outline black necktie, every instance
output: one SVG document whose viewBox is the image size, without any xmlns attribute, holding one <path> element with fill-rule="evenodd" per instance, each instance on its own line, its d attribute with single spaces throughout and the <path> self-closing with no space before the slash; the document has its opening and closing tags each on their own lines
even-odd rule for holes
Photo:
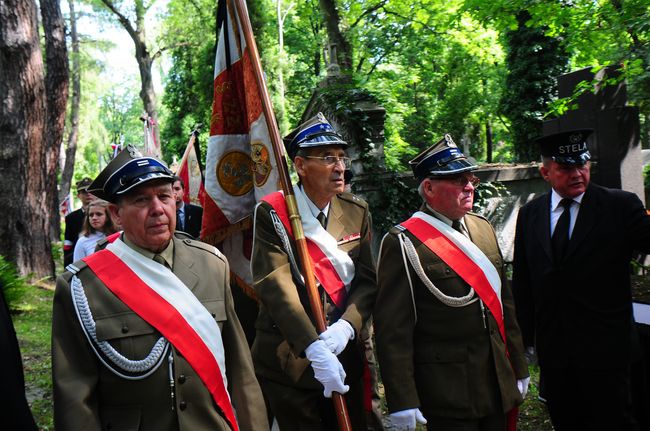
<svg viewBox="0 0 650 431">
<path fill-rule="evenodd" d="M 180 210 L 177 210 L 176 227 L 177 230 L 184 231 L 184 226 L 183 221 L 182 214 Z"/>
<path fill-rule="evenodd" d="M 462 234 L 463 233 L 460 220 L 453 220 L 452 223 L 452 228 Z"/>
<path fill-rule="evenodd" d="M 326 226 L 327 219 L 324 213 L 322 211 L 318 213 L 317 219 L 323 228 L 327 227 Z"/>
<path fill-rule="evenodd" d="M 553 234 L 551 239 L 554 255 L 557 263 L 562 260 L 566 251 L 566 248 L 569 242 L 570 213 L 570 207 L 574 200 L 565 198 L 561 200 L 560 205 L 565 208 L 558 220 Z"/>
</svg>

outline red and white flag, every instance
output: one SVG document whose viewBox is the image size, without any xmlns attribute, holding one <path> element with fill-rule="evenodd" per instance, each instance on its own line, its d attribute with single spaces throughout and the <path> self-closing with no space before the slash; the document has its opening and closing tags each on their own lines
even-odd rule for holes
<svg viewBox="0 0 650 431">
<path fill-rule="evenodd" d="M 72 204 L 72 200 L 71 195 L 69 192 L 64 199 L 60 202 L 59 209 L 60 215 L 63 217 L 67 216 L 71 211 Z"/>
<path fill-rule="evenodd" d="M 250 231 L 252 213 L 256 202 L 264 196 L 279 189 L 278 172 L 265 116 L 262 111 L 261 98 L 254 75 L 250 53 L 235 9 L 231 1 L 220 0 L 218 6 L 218 22 L 219 36 L 215 62 L 214 95 L 206 162 L 204 211 L 201 236 L 202 240 L 215 244 L 223 242 L 221 248 L 228 258 L 233 272 L 249 286 L 252 281 L 249 264 L 252 238 Z"/>
<path fill-rule="evenodd" d="M 204 190 L 203 174 L 199 156 L 198 141 L 198 130 L 194 130 L 191 136 L 186 149 L 181 160 L 176 174 L 183 181 L 184 187 L 184 193 L 183 202 L 197 205 L 202 205 Z"/>
</svg>

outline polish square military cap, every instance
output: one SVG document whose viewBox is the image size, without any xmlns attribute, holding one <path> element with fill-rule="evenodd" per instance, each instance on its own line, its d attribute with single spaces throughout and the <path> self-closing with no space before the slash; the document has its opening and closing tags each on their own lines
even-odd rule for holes
<svg viewBox="0 0 650 431">
<path fill-rule="evenodd" d="M 413 171 L 415 178 L 420 182 L 428 177 L 439 177 L 456 175 L 465 172 L 474 170 L 478 168 L 476 164 L 462 153 L 449 134 L 445 134 L 442 139 L 435 144 L 423 151 L 414 158 L 409 163 Z"/>
<path fill-rule="evenodd" d="M 540 146 L 541 156 L 550 158 L 558 163 L 568 165 L 583 165 L 592 158 L 588 149 L 587 142 L 587 138 L 593 133 L 593 129 L 578 129 L 556 133 L 538 138 L 534 142 Z"/>
<path fill-rule="evenodd" d="M 114 203 L 122 196 L 138 186 L 150 181 L 161 179 L 172 183 L 174 179 L 174 175 L 170 169 L 162 162 L 153 157 L 143 156 L 136 148 L 131 145 L 127 145 L 105 168 L 89 186 L 88 191 L 99 198 Z"/>
<path fill-rule="evenodd" d="M 335 145 L 347 147 L 348 143 L 344 141 L 341 135 L 337 133 L 322 113 L 319 112 L 317 115 L 302 124 L 295 129 L 283 139 L 285 147 L 289 156 L 292 161 L 300 149 L 331 145 Z"/>
<path fill-rule="evenodd" d="M 82 192 L 87 191 L 88 187 L 92 183 L 92 179 L 88 177 L 84 177 L 75 184 L 77 192 Z"/>
</svg>

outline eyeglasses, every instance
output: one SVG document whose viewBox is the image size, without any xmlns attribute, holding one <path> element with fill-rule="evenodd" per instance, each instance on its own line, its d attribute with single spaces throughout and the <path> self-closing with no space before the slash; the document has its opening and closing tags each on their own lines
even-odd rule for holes
<svg viewBox="0 0 650 431">
<path fill-rule="evenodd" d="M 326 156 L 304 156 L 305 158 L 319 160 L 319 163 L 326 166 L 331 166 L 341 162 L 346 169 L 350 168 L 351 164 L 351 159 L 348 157 Z"/>
<path fill-rule="evenodd" d="M 444 180 L 452 183 L 457 186 L 464 187 L 469 183 L 471 183 L 473 187 L 477 187 L 480 183 L 480 179 L 475 176 L 459 176 L 455 177 L 443 178 L 445 177 L 432 178 L 435 179 Z"/>
</svg>

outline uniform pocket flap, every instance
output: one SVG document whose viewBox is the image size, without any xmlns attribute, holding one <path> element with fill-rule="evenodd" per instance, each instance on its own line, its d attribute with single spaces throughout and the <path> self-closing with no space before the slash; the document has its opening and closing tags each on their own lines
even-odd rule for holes
<svg viewBox="0 0 650 431">
<path fill-rule="evenodd" d="M 134 313 L 124 313 L 122 314 L 109 316 L 100 318 L 96 320 L 96 333 L 99 341 L 117 339 L 154 333 L 155 329 L 136 314 Z"/>
<path fill-rule="evenodd" d="M 436 280 L 453 277 L 456 277 L 457 275 L 445 262 L 441 261 L 439 262 L 426 265 L 426 273 L 430 280 Z"/>
<path fill-rule="evenodd" d="M 435 346 L 428 346 L 428 348 L 418 349 L 415 354 L 415 361 L 419 363 L 457 363 L 466 362 L 468 358 L 468 351 L 466 346 L 447 346 L 443 347 Z"/>
<path fill-rule="evenodd" d="M 227 317 L 225 305 L 225 301 L 221 299 L 217 299 L 215 300 L 211 300 L 203 301 L 203 304 L 205 307 L 216 321 L 226 321 Z"/>
</svg>

